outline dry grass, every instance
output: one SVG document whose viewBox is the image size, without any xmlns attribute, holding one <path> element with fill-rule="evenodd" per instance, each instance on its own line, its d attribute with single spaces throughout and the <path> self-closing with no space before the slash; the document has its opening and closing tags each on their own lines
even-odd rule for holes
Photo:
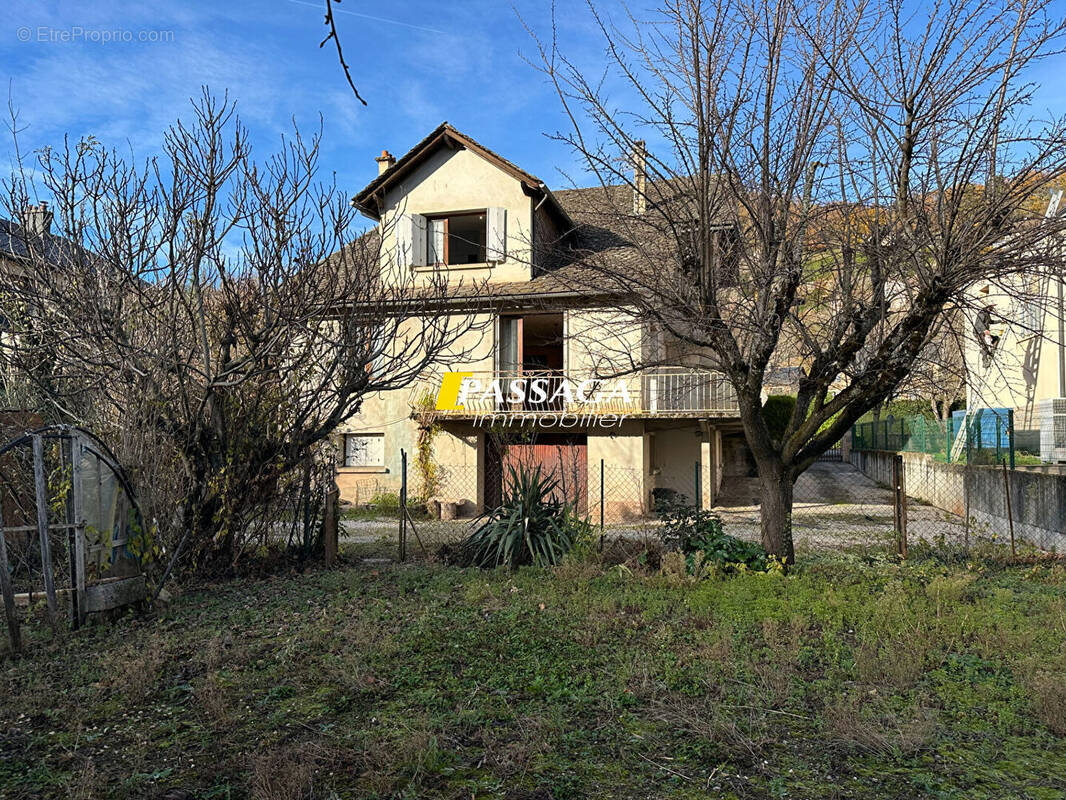
<svg viewBox="0 0 1066 800">
<path fill-rule="evenodd" d="M 164 666 L 167 662 L 167 652 L 161 634 L 152 634 L 142 645 L 128 644 L 105 655 L 100 659 L 98 689 L 105 694 L 117 693 L 133 702 L 147 698 L 158 686 Z"/>
<path fill-rule="evenodd" d="M 254 800 L 309 800 L 314 797 L 315 776 L 321 754 L 310 744 L 279 745 L 251 758 L 251 793 Z"/>
<path fill-rule="evenodd" d="M 855 654 L 856 669 L 859 680 L 863 683 L 882 687 L 887 686 L 904 689 L 914 686 L 924 673 L 924 650 L 904 641 L 864 643 L 860 645 Z"/>
<path fill-rule="evenodd" d="M 236 712 L 233 699 L 229 695 L 227 688 L 217 672 L 212 672 L 207 675 L 195 691 L 196 703 L 203 715 L 218 728 L 223 728 L 231 722 Z"/>
<path fill-rule="evenodd" d="M 86 759 L 81 768 L 75 771 L 74 776 L 67 784 L 68 800 L 93 800 L 100 795 L 102 778 L 98 773 L 95 763 L 92 759 Z"/>
<path fill-rule="evenodd" d="M 720 703 L 704 699 L 668 693 L 650 703 L 647 717 L 660 723 L 675 731 L 681 731 L 715 746 L 722 756 L 741 764 L 752 765 L 760 760 L 766 747 L 775 741 L 768 718 L 769 714 L 765 708 Z"/>
<path fill-rule="evenodd" d="M 925 748 L 931 743 L 936 731 L 935 717 L 931 710 L 914 709 L 913 714 L 902 716 L 880 707 L 874 702 L 865 704 L 854 698 L 848 698 L 828 707 L 823 714 L 828 737 L 846 749 L 864 751 L 884 757 L 898 757 L 911 755 Z"/>
<path fill-rule="evenodd" d="M 1034 712 L 1039 719 L 1054 733 L 1059 736 L 1066 736 L 1066 674 L 1058 672 L 1039 671 L 1028 681 L 1033 700 Z"/>
</svg>

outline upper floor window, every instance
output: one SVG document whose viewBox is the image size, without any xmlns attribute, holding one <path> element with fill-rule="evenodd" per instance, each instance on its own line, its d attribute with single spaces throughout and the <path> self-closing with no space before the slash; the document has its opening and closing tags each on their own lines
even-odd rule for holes
<svg viewBox="0 0 1066 800">
<path fill-rule="evenodd" d="M 481 264 L 504 261 L 506 257 L 506 209 L 490 207 L 483 210 L 428 215 L 402 214 L 396 222 L 397 260 L 401 266 L 452 265 Z"/>
<path fill-rule="evenodd" d="M 485 263 L 487 259 L 486 254 L 487 230 L 486 215 L 484 211 L 428 218 L 429 232 L 427 239 L 427 264 L 441 264 L 452 265 Z"/>
</svg>

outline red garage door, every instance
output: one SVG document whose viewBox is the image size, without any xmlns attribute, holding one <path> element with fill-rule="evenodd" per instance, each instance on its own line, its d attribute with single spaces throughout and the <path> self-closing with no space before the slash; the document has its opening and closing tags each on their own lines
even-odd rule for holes
<svg viewBox="0 0 1066 800">
<path fill-rule="evenodd" d="M 490 460 L 486 473 L 486 482 L 492 485 L 487 492 L 489 504 L 498 504 L 502 499 L 502 483 L 513 468 L 540 466 L 542 474 L 551 475 L 559 484 L 558 499 L 572 502 L 581 514 L 587 513 L 587 441 L 586 436 L 550 434 L 541 434 L 531 444 L 507 444 L 502 455 L 497 452 L 494 459 L 490 450 Z"/>
</svg>

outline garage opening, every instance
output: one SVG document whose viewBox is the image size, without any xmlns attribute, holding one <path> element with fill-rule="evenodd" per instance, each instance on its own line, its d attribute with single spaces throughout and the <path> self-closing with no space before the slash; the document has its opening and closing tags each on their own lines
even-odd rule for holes
<svg viewBox="0 0 1066 800">
<path fill-rule="evenodd" d="M 582 434 L 545 434 L 536 434 L 535 441 L 527 443 L 509 443 L 505 445 L 493 443 L 486 447 L 486 506 L 492 508 L 498 507 L 503 501 L 505 484 L 512 469 L 517 470 L 539 466 L 542 474 L 552 478 L 559 484 L 555 496 L 557 500 L 571 503 L 581 515 L 587 513 L 588 497 L 587 437 Z"/>
</svg>

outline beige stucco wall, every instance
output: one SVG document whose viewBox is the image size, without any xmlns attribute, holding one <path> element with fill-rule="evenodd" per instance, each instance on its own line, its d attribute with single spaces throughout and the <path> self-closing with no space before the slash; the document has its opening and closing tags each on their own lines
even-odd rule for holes
<svg viewBox="0 0 1066 800">
<path fill-rule="evenodd" d="M 588 486 L 589 490 L 588 509 L 594 522 L 599 522 L 600 486 L 599 474 L 601 458 L 604 462 L 605 522 L 609 523 L 640 519 L 647 513 L 648 489 L 646 464 L 649 452 L 643 422 L 637 421 L 628 421 L 611 433 L 590 433 L 587 438 L 587 458 L 589 474 Z"/>
<path fill-rule="evenodd" d="M 401 213 L 438 214 L 498 207 L 506 208 L 506 232 L 507 250 L 505 260 L 496 264 L 449 266 L 444 271 L 450 283 L 526 281 L 531 279 L 530 255 L 532 238 L 532 200 L 523 191 L 519 181 L 469 150 L 441 149 L 430 157 L 387 194 L 383 206 L 381 229 L 383 235 L 381 256 L 383 273 L 391 284 L 403 285 L 411 280 L 410 272 L 397 276 L 395 262 L 396 240 L 393 220 Z M 424 284 L 431 279 L 435 271 L 431 266 L 413 269 L 416 284 Z"/>
<path fill-rule="evenodd" d="M 696 464 L 701 462 L 701 444 L 703 436 L 698 425 L 679 423 L 676 428 L 653 431 L 650 435 L 653 439 L 649 491 L 659 488 L 670 488 L 682 494 L 691 502 L 696 501 Z M 701 476 L 701 488 L 705 478 Z"/>
<path fill-rule="evenodd" d="M 634 313 L 615 308 L 569 309 L 566 318 L 566 355 L 569 375 L 576 379 L 586 376 L 609 375 L 626 371 L 638 366 L 648 358 L 651 338 L 647 329 Z"/>
<path fill-rule="evenodd" d="M 494 319 L 491 314 L 477 314 L 469 317 L 472 326 L 441 355 L 440 363 L 428 370 L 419 381 L 407 388 L 370 394 L 364 400 L 360 411 L 338 429 L 336 440 L 338 451 L 338 482 L 343 500 L 355 502 L 356 486 L 371 487 L 378 485 L 384 490 L 398 491 L 401 479 L 401 451 L 406 450 L 411 465 L 418 439 L 418 425 L 410 416 L 420 398 L 427 395 L 435 400 L 441 375 L 444 371 L 464 369 L 479 371 L 492 371 L 494 355 L 493 334 Z M 382 433 L 384 437 L 385 466 L 381 467 L 343 467 L 343 436 L 349 433 Z M 476 464 L 477 438 L 458 437 L 443 431 L 433 438 L 434 458 L 443 466 Z M 413 482 L 415 473 L 409 465 L 409 479 Z M 408 490 L 413 493 L 421 488 L 412 485 Z"/>
<path fill-rule="evenodd" d="M 998 287 L 983 283 L 973 288 L 971 303 L 975 306 L 994 305 L 992 330 L 1001 337 L 994 358 L 986 366 L 973 327 L 975 313 L 971 312 L 966 319 L 965 354 L 968 377 L 968 408 L 990 407 L 1015 409 L 1016 427 L 1023 429 L 1039 427 L 1039 406 L 1041 400 L 1060 396 L 1058 355 L 1060 320 L 1057 305 L 1058 281 L 1050 278 L 1030 277 L 1022 284 Z M 1032 318 L 1027 301 L 1036 296 L 1043 307 L 1037 315 L 1039 332 L 1027 321 Z"/>
</svg>

